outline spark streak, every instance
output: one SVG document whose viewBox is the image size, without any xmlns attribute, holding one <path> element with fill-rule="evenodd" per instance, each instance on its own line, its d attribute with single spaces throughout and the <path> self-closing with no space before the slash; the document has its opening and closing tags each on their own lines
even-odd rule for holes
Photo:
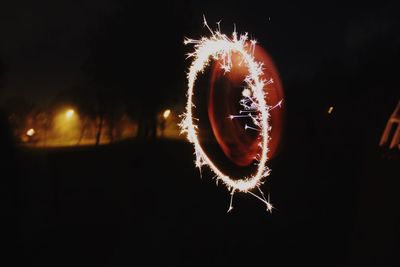
<svg viewBox="0 0 400 267">
<path fill-rule="evenodd" d="M 272 206 L 264 197 L 260 197 L 250 191 L 263 183 L 263 179 L 269 175 L 270 171 L 266 165 L 268 158 L 267 159 L 270 126 L 269 121 L 271 107 L 266 104 L 266 94 L 264 87 L 273 82 L 272 78 L 267 81 L 263 79 L 263 63 L 256 61 L 253 55 L 256 42 L 255 40 L 249 40 L 247 33 L 240 35 L 234 30 L 231 38 L 220 32 L 219 25 L 217 30 L 213 31 L 208 25 L 204 17 L 204 26 L 210 31 L 211 35 L 209 38 L 203 37 L 197 40 L 187 38 L 184 43 L 194 45 L 194 52 L 188 54 L 188 58 L 194 58 L 187 74 L 188 84 L 186 112 L 182 116 L 182 120 L 180 124 L 182 134 L 186 132 L 189 142 L 193 143 L 195 151 L 195 164 L 199 169 L 206 164 L 215 174 L 215 178 L 217 181 L 221 180 L 231 193 L 231 199 L 228 212 L 232 210 L 233 193 L 238 192 L 249 193 L 259 199 L 267 206 L 267 210 L 271 212 Z M 221 67 L 225 72 L 229 72 L 232 67 L 232 53 L 239 53 L 243 59 L 241 63 L 245 65 L 248 69 L 249 73 L 244 80 L 246 87 L 243 92 L 244 97 L 241 101 L 241 105 L 245 108 L 241 112 L 248 112 L 248 115 L 232 115 L 227 118 L 231 119 L 242 116 L 252 118 L 255 127 L 246 125 L 246 129 L 256 130 L 260 132 L 259 140 L 261 149 L 260 155 L 254 160 L 257 160 L 257 170 L 254 175 L 235 180 L 222 172 L 206 154 L 200 144 L 198 137 L 198 130 L 197 119 L 193 117 L 193 112 L 195 108 L 193 101 L 195 83 L 197 78 L 214 59 L 222 62 Z"/>
</svg>

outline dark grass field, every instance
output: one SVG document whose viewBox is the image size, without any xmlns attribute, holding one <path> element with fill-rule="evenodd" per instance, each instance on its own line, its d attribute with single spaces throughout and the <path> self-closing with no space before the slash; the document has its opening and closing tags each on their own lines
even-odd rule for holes
<svg viewBox="0 0 400 267">
<path fill-rule="evenodd" d="M 16 236 L 17 244 L 15 262 L 36 266 L 143 266 L 152 264 L 157 266 L 176 265 L 192 266 L 231 265 L 251 266 L 255 264 L 274 266 L 290 265 L 341 266 L 386 266 L 396 258 L 399 236 L 398 189 L 398 157 L 381 150 L 373 149 L 363 156 L 351 146 L 328 145 L 328 153 L 318 152 L 318 145 L 305 150 L 301 142 L 287 143 L 286 147 L 298 150 L 299 154 L 282 152 L 277 158 L 271 161 L 272 174 L 263 188 L 271 193 L 271 200 L 276 207 L 271 214 L 267 213 L 262 203 L 249 195 L 236 194 L 234 200 L 234 210 L 227 214 L 229 203 L 229 194 L 223 186 L 216 187 L 211 174 L 205 169 L 201 179 L 198 170 L 194 168 L 192 147 L 185 142 L 159 141 L 150 144 L 129 142 L 95 148 L 38 150 L 32 149 L 23 149 L 18 153 L 20 183 L 18 187 L 18 220 Z M 346 147 L 340 159 L 333 157 Z"/>
</svg>

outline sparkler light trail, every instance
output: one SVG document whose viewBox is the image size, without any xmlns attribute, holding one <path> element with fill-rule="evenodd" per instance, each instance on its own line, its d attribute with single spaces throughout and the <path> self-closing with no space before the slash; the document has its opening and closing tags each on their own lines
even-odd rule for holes
<svg viewBox="0 0 400 267">
<path fill-rule="evenodd" d="M 231 38 L 221 32 L 218 25 L 218 30 L 213 31 L 208 25 L 204 17 L 204 24 L 211 33 L 210 37 L 203 37 L 199 40 L 189 39 L 185 39 L 185 45 L 190 44 L 194 45 L 194 51 L 187 56 L 193 59 L 187 75 L 188 83 L 186 112 L 182 116 L 182 120 L 180 124 L 182 134 L 186 133 L 189 141 L 194 145 L 195 164 L 199 169 L 206 164 L 215 174 L 216 182 L 221 181 L 228 189 L 231 193 L 230 205 L 228 211 L 232 210 L 233 197 L 235 192 L 241 192 L 248 193 L 260 200 L 265 204 L 268 211 L 272 211 L 272 206 L 269 201 L 265 197 L 259 186 L 264 182 L 263 180 L 270 174 L 270 170 L 266 165 L 268 158 L 268 145 L 270 137 L 269 133 L 271 129 L 269 122 L 270 112 L 273 108 L 280 106 L 281 102 L 272 107 L 267 104 L 266 99 L 266 94 L 264 87 L 269 84 L 273 83 L 273 79 L 265 80 L 263 77 L 263 63 L 255 60 L 254 53 L 256 41 L 249 39 L 247 33 L 242 35 L 238 35 L 235 29 Z M 238 115 L 230 115 L 228 119 L 232 119 L 245 117 L 250 118 L 254 125 L 245 124 L 245 129 L 254 130 L 259 132 L 259 136 L 257 140 L 259 142 L 260 152 L 255 158 L 257 169 L 253 175 L 247 176 L 240 179 L 233 179 L 229 176 L 221 171 L 205 152 L 201 146 L 198 137 L 198 119 L 193 117 L 193 113 L 195 108 L 193 101 L 195 83 L 199 75 L 209 66 L 212 61 L 217 61 L 221 62 L 221 69 L 226 73 L 230 72 L 233 66 L 232 53 L 241 55 L 241 63 L 248 69 L 248 75 L 244 78 L 245 87 L 242 92 L 243 98 L 239 103 L 243 108 Z M 261 196 L 250 191 L 257 188 Z"/>
</svg>

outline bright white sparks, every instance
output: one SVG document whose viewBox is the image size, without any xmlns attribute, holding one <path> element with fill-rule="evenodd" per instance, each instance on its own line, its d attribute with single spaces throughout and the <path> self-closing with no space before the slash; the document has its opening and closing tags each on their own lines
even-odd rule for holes
<svg viewBox="0 0 400 267">
<path fill-rule="evenodd" d="M 263 74 L 263 64 L 255 60 L 253 55 L 256 43 L 256 40 L 249 40 L 247 33 L 239 36 L 235 30 L 231 37 L 221 33 L 219 29 L 215 31 L 211 30 L 204 18 L 204 24 L 212 34 L 209 38 L 203 36 L 200 40 L 186 39 L 185 44 L 194 44 L 194 51 L 187 56 L 193 59 L 187 75 L 188 81 L 188 86 L 186 111 L 180 124 L 181 132 L 187 134 L 187 138 L 194 145 L 196 161 L 195 162 L 196 167 L 200 168 L 205 165 L 209 167 L 215 174 L 216 181 L 221 181 L 226 186 L 231 193 L 230 205 L 228 212 L 233 209 L 232 203 L 234 192 L 240 192 L 249 193 L 263 202 L 266 206 L 267 211 L 272 211 L 272 206 L 268 200 L 266 200 L 263 193 L 259 188 L 265 178 L 269 175 L 270 171 L 266 165 L 268 158 L 267 159 L 270 126 L 269 119 L 271 107 L 266 104 L 266 94 L 263 87 L 274 81 L 271 79 L 267 81 L 262 78 Z M 214 59 L 222 62 L 221 67 L 225 73 L 230 71 L 232 67 L 232 53 L 239 53 L 242 58 L 242 64 L 247 67 L 249 73 L 244 80 L 246 87 L 243 91 L 243 98 L 240 103 L 244 109 L 240 111 L 240 115 L 230 115 L 229 119 L 241 117 L 250 117 L 254 125 L 246 125 L 244 129 L 259 131 L 260 135 L 259 139 L 261 151 L 256 160 L 257 170 L 253 176 L 244 177 L 238 180 L 232 178 L 222 172 L 218 168 L 206 154 L 200 144 L 197 134 L 198 130 L 197 119 L 193 117 L 193 112 L 195 108 L 193 101 L 195 83 L 197 78 Z M 262 196 L 249 191 L 257 187 Z"/>
</svg>

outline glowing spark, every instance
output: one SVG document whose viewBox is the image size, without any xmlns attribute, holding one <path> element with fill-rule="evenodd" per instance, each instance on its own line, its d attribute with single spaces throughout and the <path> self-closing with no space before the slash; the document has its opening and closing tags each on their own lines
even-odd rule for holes
<svg viewBox="0 0 400 267">
<path fill-rule="evenodd" d="M 270 202 L 270 195 L 268 195 L 268 200 L 265 202 L 267 207 L 267 211 L 272 213 L 272 209 L 274 208 Z"/>
<path fill-rule="evenodd" d="M 245 97 L 250 97 L 251 95 L 251 91 L 250 90 L 246 88 L 246 90 L 245 88 L 242 92 L 242 95 Z"/>
<path fill-rule="evenodd" d="M 266 199 L 264 194 L 262 190 L 258 187 L 257 187 L 259 191 L 262 196 L 262 197 L 265 202 L 267 207 L 267 211 L 271 212 L 272 213 L 273 206 L 272 205 L 270 202 L 270 194 L 268 194 L 268 199 Z"/>
<path fill-rule="evenodd" d="M 267 209 L 267 211 L 272 212 L 273 207 L 271 203 L 270 204 L 269 200 L 270 199 L 266 200 L 263 198 L 250 191 L 247 192 L 252 195 L 261 201 L 266 205 Z"/>
<path fill-rule="evenodd" d="M 329 114 L 331 114 L 333 110 L 333 106 L 331 106 L 330 108 L 329 106 L 328 113 Z"/>
<path fill-rule="evenodd" d="M 280 100 L 278 103 L 269 109 L 270 111 L 278 107 L 280 108 L 282 104 L 283 100 Z"/>
<path fill-rule="evenodd" d="M 273 83 L 274 82 L 273 79 L 274 78 L 270 78 L 268 81 L 267 80 L 265 85 L 268 85 Z"/>
<path fill-rule="evenodd" d="M 227 212 L 228 214 L 233 208 L 233 204 L 232 206 L 234 194 L 234 190 L 232 190 L 231 195 L 229 208 Z"/>
<path fill-rule="evenodd" d="M 26 135 L 31 137 L 37 132 L 32 128 L 30 129 L 26 132 Z"/>
<path fill-rule="evenodd" d="M 163 113 L 163 118 L 166 119 L 170 116 L 171 112 L 171 110 L 170 109 L 166 109 Z"/>
<path fill-rule="evenodd" d="M 250 116 L 252 115 L 247 114 L 249 115 L 230 115 L 229 117 L 231 120 L 235 118 L 252 117 Z"/>
<path fill-rule="evenodd" d="M 250 126 L 249 127 L 246 123 L 245 128 L 245 129 L 249 129 L 257 131 L 259 131 L 261 130 Z"/>
<path fill-rule="evenodd" d="M 232 202 L 234 191 L 249 193 L 256 197 L 266 204 L 267 210 L 271 210 L 272 206 L 269 202 L 250 191 L 252 189 L 261 185 L 263 179 L 269 175 L 270 171 L 266 165 L 267 159 L 270 126 L 269 121 L 270 112 L 271 107 L 266 104 L 266 93 L 263 88 L 268 84 L 273 82 L 272 78 L 266 81 L 262 78 L 263 74 L 263 64 L 255 60 L 253 56 L 255 41 L 249 40 L 247 33 L 238 36 L 235 29 L 230 39 L 227 35 L 221 33 L 219 29 L 216 31 L 211 30 L 204 17 L 204 26 L 210 31 L 211 35 L 209 38 L 203 37 L 199 40 L 185 39 L 185 44 L 194 44 L 194 51 L 187 56 L 193 59 L 187 75 L 188 81 L 188 86 L 186 111 L 182 116 L 182 120 L 180 124 L 182 134 L 186 133 L 189 141 L 194 144 L 195 156 L 195 164 L 199 169 L 204 165 L 208 166 L 215 174 L 216 181 L 221 180 L 224 185 L 232 192 L 231 201 Z M 198 137 L 198 127 L 196 120 L 193 116 L 193 112 L 195 108 L 193 104 L 194 86 L 197 78 L 214 59 L 223 62 L 221 67 L 225 72 L 229 72 L 232 67 L 231 53 L 239 53 L 243 59 L 243 64 L 247 67 L 249 74 L 245 78 L 246 88 L 243 92 L 244 99 L 241 100 L 241 104 L 244 108 L 244 112 L 253 112 L 257 114 L 252 117 L 255 127 L 246 125 L 246 129 L 252 129 L 260 132 L 260 141 L 261 153 L 258 157 L 257 170 L 254 175 L 235 180 L 222 172 L 213 162 L 204 151 L 200 144 Z M 239 115 L 232 115 L 228 117 L 232 119 Z M 233 208 L 231 203 L 229 211 Z"/>
</svg>

